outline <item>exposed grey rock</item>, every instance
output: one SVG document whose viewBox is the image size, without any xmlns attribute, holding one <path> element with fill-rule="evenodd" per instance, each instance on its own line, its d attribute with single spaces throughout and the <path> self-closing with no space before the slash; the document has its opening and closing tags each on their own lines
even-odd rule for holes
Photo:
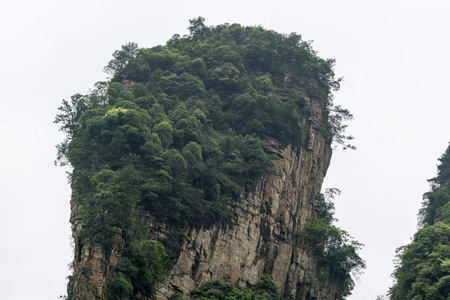
<svg viewBox="0 0 450 300">
<path fill-rule="evenodd" d="M 241 286 L 255 286 L 263 273 L 270 271 L 280 292 L 287 299 L 305 299 L 307 294 L 312 299 L 337 299 L 341 292 L 342 283 L 320 270 L 317 259 L 307 248 L 298 234 L 314 217 L 314 199 L 320 191 L 330 160 L 332 151 L 323 134 L 327 127 L 325 101 L 306 99 L 304 122 L 303 146 L 295 147 L 291 145 L 282 146 L 274 140 L 267 141 L 271 150 L 279 155 L 280 159 L 273 162 L 268 173 L 257 180 L 254 189 L 247 195 L 243 195 L 229 207 L 237 215 L 236 224 L 197 228 L 185 228 L 186 238 L 177 262 L 170 271 L 166 281 L 160 287 L 159 298 L 167 299 L 174 293 L 180 293 L 187 297 L 198 284 L 211 279 L 228 280 Z M 119 245 L 107 258 L 101 248 L 94 245 L 84 245 L 80 240 L 75 243 L 74 273 L 68 288 L 80 300 L 103 299 L 106 283 L 106 277 L 111 273 L 119 258 L 123 247 L 123 242 L 118 239 Z M 76 240 L 81 228 L 78 203 L 72 199 L 72 211 L 71 220 L 73 234 Z M 167 230 L 166 224 L 160 224 L 161 229 L 153 229 L 161 238 Z"/>
</svg>

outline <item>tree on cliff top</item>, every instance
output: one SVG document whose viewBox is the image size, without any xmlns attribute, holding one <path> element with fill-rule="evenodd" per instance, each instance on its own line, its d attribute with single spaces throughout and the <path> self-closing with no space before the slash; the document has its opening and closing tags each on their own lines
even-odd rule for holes
<svg viewBox="0 0 450 300">
<path fill-rule="evenodd" d="M 84 178 L 92 178 L 106 166 L 114 173 L 132 165 L 137 175 L 139 205 L 154 212 L 159 217 L 178 224 L 191 223 L 203 224 L 216 220 L 230 220 L 229 212 L 225 208 L 229 200 L 240 194 L 242 188 L 249 189 L 258 175 L 264 173 L 274 155 L 267 150 L 264 140 L 269 136 L 285 143 L 300 145 L 303 131 L 305 98 L 314 98 L 327 102 L 331 97 L 331 91 L 338 88 L 340 82 L 334 78 L 333 61 L 319 58 L 308 42 L 304 42 L 298 34 L 283 35 L 260 27 L 243 27 L 237 24 L 205 27 L 203 17 L 190 20 L 190 35 L 182 38 L 174 36 L 166 45 L 146 49 L 138 47 L 136 43 L 128 43 L 115 53 L 105 69 L 113 76 L 109 83 L 97 86 L 89 95 L 74 95 L 70 102 L 64 100 L 56 121 L 69 138 L 58 147 L 58 160 L 63 163 L 65 158 L 73 167 L 74 189 L 81 191 L 79 201 L 88 208 L 95 186 Z M 338 135 L 334 128 L 343 129 L 342 119 L 335 116 L 345 110 L 329 111 L 332 121 L 329 133 L 329 142 Z M 197 159 L 191 159 L 194 148 L 201 152 Z M 285 83 L 285 74 L 289 74 L 290 83 Z"/>
<path fill-rule="evenodd" d="M 98 83 L 88 95 L 73 95 L 69 101 L 64 100 L 55 121 L 68 136 L 58 147 L 57 161 L 73 166 L 71 177 L 75 200 L 79 204 L 83 227 L 77 241 L 102 245 L 107 255 L 116 245 L 118 235 L 126 242 L 126 251 L 149 236 L 139 217 L 148 211 L 159 221 L 168 223 L 174 228 L 182 228 L 187 225 L 200 227 L 219 222 L 230 224 L 234 217 L 228 208 L 239 196 L 248 193 L 252 188 L 255 180 L 266 172 L 270 164 L 277 156 L 266 145 L 266 140 L 274 139 L 281 143 L 302 147 L 303 128 L 307 122 L 308 112 L 304 105 L 312 100 L 322 103 L 322 114 L 330 117 L 329 127 L 322 128 L 329 145 L 334 140 L 342 144 L 345 115 L 349 116 L 348 112 L 332 105 L 331 91 L 338 89 L 340 80 L 335 78 L 333 68 L 334 60 L 324 60 L 296 33 L 285 35 L 259 27 L 244 27 L 238 24 L 229 24 L 207 27 L 202 17 L 190 20 L 190 34 L 182 37 L 175 35 L 163 46 L 140 49 L 136 43 L 128 43 L 114 53 L 104 70 L 112 76 L 108 82 Z M 140 283 L 134 279 L 133 262 L 138 261 L 139 251 L 129 251 L 129 269 L 117 270 L 116 287 L 127 294 L 132 286 L 135 293 L 145 294 Z M 166 251 L 176 253 L 177 247 L 166 241 Z M 149 287 L 150 294 L 156 291 Z"/>
</svg>

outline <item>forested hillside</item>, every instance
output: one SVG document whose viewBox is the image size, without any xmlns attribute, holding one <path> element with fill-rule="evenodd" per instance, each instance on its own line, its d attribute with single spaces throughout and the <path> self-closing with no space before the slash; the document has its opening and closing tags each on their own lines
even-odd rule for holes
<svg viewBox="0 0 450 300">
<path fill-rule="evenodd" d="M 415 235 L 411 243 L 405 246 L 401 247 L 397 250 L 397 265 L 393 275 L 395 280 L 395 284 L 390 291 L 391 300 L 418 299 L 428 300 L 435 299 L 450 299 L 450 145 L 444 154 L 439 159 L 438 172 L 437 176 L 429 180 L 431 187 L 430 191 L 424 194 L 423 206 L 419 214 L 419 224 L 420 228 Z"/>
<path fill-rule="evenodd" d="M 311 115 L 303 108 L 310 99 L 324 99 L 327 125 L 322 131 L 327 148 L 333 142 L 346 148 L 349 137 L 344 135 L 344 121 L 352 117 L 348 111 L 333 105 L 331 92 L 339 88 L 340 80 L 335 78 L 333 70 L 334 61 L 319 58 L 308 42 L 303 41 L 298 34 L 283 35 L 260 27 L 246 27 L 236 24 L 207 27 L 201 17 L 190 21 L 190 34 L 182 37 L 176 34 L 163 46 L 140 48 L 134 43 L 128 43 L 114 53 L 105 70 L 111 77 L 110 81 L 97 83 L 89 94 L 75 94 L 68 101 L 64 100 L 55 121 L 68 136 L 59 146 L 57 162 L 73 166 L 71 174 L 74 236 L 76 248 L 75 261 L 80 261 L 83 255 L 92 256 L 92 249 L 101 249 L 106 264 L 103 268 L 106 284 L 94 293 L 100 298 L 117 299 L 143 299 L 156 297 L 157 285 L 162 282 L 177 259 L 184 241 L 186 228 L 203 228 L 214 224 L 233 225 L 237 217 L 231 207 L 238 206 L 238 199 L 253 191 L 257 180 L 266 173 L 272 162 L 280 159 L 280 154 L 269 146 L 270 141 L 280 145 L 306 148 L 308 139 L 302 134 Z M 353 286 L 350 272 L 365 265 L 356 253 L 360 245 L 352 241 L 323 217 L 331 215 L 322 200 L 318 221 L 306 231 L 296 233 L 296 238 L 310 247 L 313 255 L 321 256 L 331 275 L 341 277 L 344 286 L 343 291 L 348 294 Z M 69 283 L 69 299 L 82 299 L 81 285 L 86 284 L 85 292 L 92 291 L 89 281 L 93 276 L 90 267 L 83 266 L 76 270 Z M 276 297 L 276 287 L 268 274 L 261 283 L 269 291 L 264 297 Z M 164 238 L 156 238 L 151 234 L 155 226 L 167 228 Z M 151 226 L 145 221 L 153 217 Z"/>
</svg>

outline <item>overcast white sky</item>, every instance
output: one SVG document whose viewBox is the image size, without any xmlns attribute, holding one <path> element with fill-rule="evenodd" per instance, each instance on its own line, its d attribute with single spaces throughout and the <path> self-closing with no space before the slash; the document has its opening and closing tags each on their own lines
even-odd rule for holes
<svg viewBox="0 0 450 300">
<path fill-rule="evenodd" d="M 174 33 L 187 34 L 188 19 L 204 16 L 207 25 L 234 23 L 257 25 L 283 33 L 298 32 L 306 40 L 314 40 L 313 46 L 322 58 L 336 58 L 336 74 L 346 79 L 337 95 L 334 101 L 349 109 L 355 116 L 348 132 L 356 137 L 357 151 L 335 151 L 324 187 L 337 187 L 343 192 L 336 202 L 338 225 L 366 245 L 361 254 L 368 266 L 349 300 L 372 300 L 389 289 L 396 248 L 409 242 L 416 229 L 416 215 L 420 206 L 422 194 L 428 190 L 427 180 L 436 174 L 437 159 L 444 152 L 450 139 L 449 102 L 450 4 L 448 0 L 409 1 L 403 0 L 353 0 L 203 1 L 199 0 L 183 1 L 119 1 L 115 0 L 41 1 L 0 0 L 0 85 L 1 89 L 0 130 L 0 287 L 0 298 L 7 300 L 27 299 L 52 300 L 65 293 L 66 277 L 70 274 L 67 265 L 71 260 L 69 212 L 70 189 L 63 169 L 54 166 L 55 146 L 64 138 L 52 122 L 62 99 L 78 92 L 85 93 L 98 81 L 106 79 L 102 69 L 111 58 L 111 54 L 123 44 L 133 41 L 144 47 L 164 44 Z"/>
</svg>

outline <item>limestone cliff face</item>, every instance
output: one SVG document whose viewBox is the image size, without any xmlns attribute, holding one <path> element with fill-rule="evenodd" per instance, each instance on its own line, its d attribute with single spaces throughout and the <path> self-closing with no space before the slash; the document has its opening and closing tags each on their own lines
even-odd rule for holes
<svg viewBox="0 0 450 300">
<path fill-rule="evenodd" d="M 79 205 L 72 194 L 71 205 L 71 212 L 70 221 L 72 225 L 72 233 L 75 245 L 74 258 L 72 265 L 73 269 L 73 276 L 69 276 L 68 293 L 75 300 L 87 300 L 104 299 L 105 295 L 106 279 L 113 271 L 123 251 L 124 242 L 118 234 L 116 237 L 118 247 L 113 248 L 110 254 L 106 255 L 103 247 L 99 245 L 85 244 L 82 240 L 78 238 L 82 229 L 81 218 L 79 212 Z"/>
<path fill-rule="evenodd" d="M 185 228 L 186 237 L 179 259 L 170 271 L 165 283 L 160 286 L 159 298 L 167 299 L 174 293 L 180 293 L 186 296 L 200 283 L 215 278 L 235 282 L 242 286 L 255 286 L 263 273 L 271 272 L 281 294 L 288 299 L 339 299 L 341 282 L 321 273 L 317 260 L 302 242 L 297 233 L 314 218 L 314 199 L 319 192 L 331 158 L 331 149 L 322 133 L 326 131 L 326 114 L 325 101 L 307 99 L 305 104 L 304 133 L 301 147 L 286 146 L 282 147 L 274 141 L 268 141 L 273 152 L 279 154 L 280 159 L 273 162 L 269 172 L 258 180 L 253 191 L 247 195 L 243 195 L 229 207 L 237 216 L 236 223 L 231 225 L 218 225 L 206 228 Z M 76 241 L 75 246 L 74 275 L 69 284 L 69 292 L 74 294 L 74 299 L 94 299 L 103 298 L 107 275 L 112 272 L 121 252 L 120 245 L 106 258 L 102 249 Z M 81 229 L 77 205 L 73 200 L 71 222 L 75 238 Z M 164 235 L 164 230 L 154 230 L 160 235 Z"/>
<path fill-rule="evenodd" d="M 258 180 L 255 188 L 248 196 L 242 196 L 232 208 L 237 216 L 237 225 L 215 226 L 211 228 L 186 229 L 187 238 L 178 261 L 171 271 L 166 283 L 160 287 L 160 298 L 167 298 L 174 292 L 182 293 L 186 297 L 198 283 L 213 279 L 229 280 L 243 286 L 256 285 L 263 272 L 271 272 L 280 292 L 287 298 L 304 300 L 306 295 L 320 299 L 338 299 L 340 283 L 320 273 L 317 260 L 304 246 L 296 233 L 312 220 L 314 213 L 314 199 L 319 192 L 331 157 L 331 150 L 320 133 L 326 124 L 323 106 L 318 102 L 310 102 L 309 107 L 309 116 L 305 124 L 306 131 L 304 147 L 297 148 L 289 145 L 283 149 L 273 142 L 270 148 L 282 157 L 273 163 L 270 171 Z"/>
</svg>

